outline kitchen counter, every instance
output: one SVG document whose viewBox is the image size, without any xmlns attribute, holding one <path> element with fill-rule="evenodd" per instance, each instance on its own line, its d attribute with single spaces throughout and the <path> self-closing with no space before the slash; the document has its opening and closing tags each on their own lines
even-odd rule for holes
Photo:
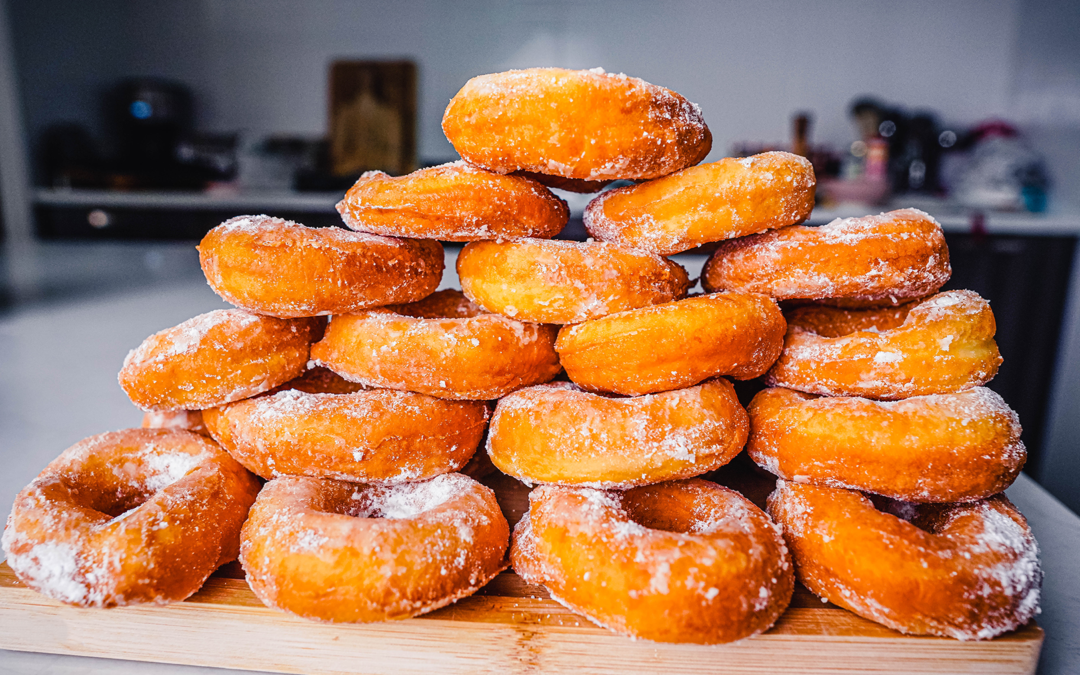
<svg viewBox="0 0 1080 675">
<path fill-rule="evenodd" d="M 0 508 L 6 510 L 17 492 L 65 448 L 84 437 L 108 430 L 139 425 L 141 416 L 116 383 L 116 375 L 125 354 L 150 334 L 200 313 L 225 306 L 185 263 L 192 255 L 188 246 L 129 246 L 97 251 L 97 264 L 114 267 L 114 282 L 96 290 L 83 288 L 76 303 L 63 295 L 47 296 L 48 301 L 17 305 L 0 317 L 0 442 L 0 458 L 5 468 L 0 477 Z M 1080 564 L 1080 519 L 1025 475 L 1007 492 L 1028 518 L 1041 545 L 1044 570 L 1043 613 L 1038 619 L 1047 632 L 1040 667 L 1041 674 L 1080 673 Z M 108 660 L 0 651 L 0 673 L 209 673 L 215 670 L 166 665 L 125 664 Z M 453 264 L 453 249 L 448 249 L 448 265 L 443 287 L 457 287 Z M 704 256 L 680 259 L 694 277 L 700 270 Z M 78 290 L 77 277 L 70 278 L 70 285 Z"/>
</svg>

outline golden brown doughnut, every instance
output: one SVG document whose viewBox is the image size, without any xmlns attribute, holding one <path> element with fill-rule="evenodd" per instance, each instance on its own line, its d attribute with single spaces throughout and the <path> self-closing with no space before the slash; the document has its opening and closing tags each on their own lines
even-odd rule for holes
<svg viewBox="0 0 1080 675">
<path fill-rule="evenodd" d="M 202 412 L 198 410 L 180 410 L 178 411 L 165 412 L 149 411 L 144 413 L 141 424 L 141 428 L 186 430 L 206 436 L 210 435 L 203 421 Z"/>
<path fill-rule="evenodd" d="M 240 529 L 259 490 L 259 482 L 208 438 L 187 431 L 156 429 L 130 429 L 91 436 L 66 450 L 18 494 L 3 534 L 3 549 L 9 565 L 23 583 L 42 594 L 68 604 L 89 607 L 110 607 L 147 603 L 161 604 L 183 600 L 197 591 L 216 568 L 238 556 Z"/>
<path fill-rule="evenodd" d="M 768 152 L 745 158 L 727 158 L 713 163 L 696 166 L 647 182 L 604 192 L 590 202 L 584 213 L 584 226 L 593 237 L 632 248 L 669 256 L 701 245 L 801 223 L 809 216 L 814 206 L 815 178 L 812 166 L 805 158 L 785 152 Z"/>
<path fill-rule="evenodd" d="M 301 374 L 307 365 L 310 344 L 322 327 L 321 321 L 313 319 L 280 319 L 257 315 L 240 310 L 216 310 L 196 317 L 150 336 L 137 348 L 128 354 L 119 373 L 119 383 L 133 403 L 144 410 L 162 411 L 199 410 L 246 398 L 269 390 Z"/>
<path fill-rule="evenodd" d="M 541 485 L 530 494 L 530 508 L 515 528 L 511 557 L 514 570 L 528 582 L 546 586 L 554 598 L 572 610 L 613 631 L 654 641 L 713 644 L 738 640 L 767 630 L 788 606 L 793 592 L 793 571 L 784 541 L 767 515 L 735 491 L 698 479 L 639 487 L 623 492 Z"/>
<path fill-rule="evenodd" d="M 423 480 L 462 468 L 477 449 L 487 424 L 488 410 L 482 401 L 448 401 L 416 393 L 379 389 L 349 393 L 309 393 L 301 389 L 284 389 L 203 412 L 210 434 L 239 462 L 258 476 L 268 479 L 284 475 L 299 475 L 376 484 L 387 484 Z"/>
<path fill-rule="evenodd" d="M 765 377 L 768 384 L 815 394 L 860 397 L 889 400 L 922 395 L 952 393 L 984 384 L 993 378 L 1002 360 L 995 341 L 996 323 L 988 303 L 972 290 L 944 292 L 907 306 L 900 325 L 893 327 L 899 315 L 896 310 L 869 310 L 845 312 L 823 308 L 790 315 L 783 353 Z M 865 324 L 867 329 L 833 336 L 837 331 Z M 812 325 L 827 331 L 825 336 L 805 327 Z"/>
<path fill-rule="evenodd" d="M 457 270 L 464 294 L 483 308 L 523 321 L 563 324 L 595 319 L 617 312 L 672 301 L 684 296 L 690 284 L 686 272 L 680 265 L 653 254 L 627 249 L 604 242 L 573 242 L 530 239 L 513 242 L 474 242 L 465 245 L 457 259 Z"/>
<path fill-rule="evenodd" d="M 897 515 L 878 510 L 870 500 L 858 492 L 791 483 L 781 480 L 768 502 L 768 512 L 782 528 L 795 563 L 797 578 L 812 592 L 863 617 L 907 634 L 927 634 L 966 640 L 989 639 L 1025 624 L 1038 612 L 1041 577 L 1037 544 L 1024 518 L 1003 494 L 969 504 L 913 506 L 897 502 L 891 508 Z"/>
<path fill-rule="evenodd" d="M 486 311 L 469 301 L 459 290 L 443 290 L 418 303 L 364 311 L 353 315 L 334 317 L 321 341 L 312 346 L 311 358 L 346 378 L 369 386 L 412 391 L 454 400 L 497 399 L 518 388 L 549 381 L 559 373 L 560 367 L 554 347 L 556 327 L 525 323 Z"/>
<path fill-rule="evenodd" d="M 446 474 L 424 482 L 382 487 L 305 477 L 284 477 L 268 482 L 260 494 L 242 531 L 241 560 L 252 590 L 266 605 L 309 619 L 339 622 L 368 622 L 403 619 L 437 609 L 475 592 L 505 568 L 509 529 L 491 490 L 464 475 Z"/>
<path fill-rule="evenodd" d="M 801 483 L 858 490 L 909 502 L 957 502 L 983 499 L 1005 490 L 1018 476 L 1027 456 L 1018 418 L 998 394 L 981 386 L 959 393 L 913 397 L 891 403 L 849 397 L 817 398 L 780 387 L 759 391 L 748 408 L 751 429 L 747 452 L 760 466 L 785 479 Z"/>
<path fill-rule="evenodd" d="M 536 68 L 475 76 L 450 101 L 441 124 L 446 136 L 465 161 L 498 173 L 524 171 L 590 181 L 656 178 L 699 163 L 710 151 L 713 140 L 698 107 L 673 91 L 624 75 L 605 74 L 602 70 L 568 70 L 557 68 Z"/>
<path fill-rule="evenodd" d="M 337 228 L 311 228 L 292 222 L 266 216 L 243 216 L 233 218 L 210 230 L 198 246 L 201 265 L 210 287 L 227 302 L 251 312 L 284 318 L 306 317 L 347 313 L 370 307 L 419 300 L 433 292 L 439 285 L 444 267 L 444 254 L 439 242 L 385 237 Z"/>
<path fill-rule="evenodd" d="M 713 379 L 694 387 L 632 398 L 615 398 L 583 392 L 570 383 L 556 383 L 523 389 L 501 399 L 496 406 L 487 438 L 487 451 L 498 470 L 528 483 L 547 483 L 617 489 L 697 476 L 726 464 L 743 449 L 748 433 L 748 419 L 730 383 L 722 379 Z"/>
<path fill-rule="evenodd" d="M 627 395 L 638 395 L 682 388 L 722 374 L 741 380 L 761 376 L 775 362 L 782 348 L 786 323 L 774 300 L 759 294 L 728 292 L 687 298 L 679 301 L 627 311 L 561 328 L 555 345 L 560 361 L 570 379 L 587 390 L 612 392 Z"/>
<path fill-rule="evenodd" d="M 566 203 L 537 182 L 524 177 L 495 174 L 459 161 L 417 171 L 402 177 L 391 177 L 380 171 L 366 172 L 349 190 L 337 208 L 347 226 L 354 230 L 392 236 L 449 241 L 500 240 L 526 237 L 549 238 L 559 233 L 568 221 L 569 211 Z"/>
<path fill-rule="evenodd" d="M 707 261 L 702 273 L 702 285 L 707 291 L 734 290 L 763 293 L 779 300 L 813 300 L 835 305 L 860 307 L 896 304 L 935 293 L 951 276 L 948 249 L 940 226 L 930 215 L 914 209 L 904 209 L 879 215 L 835 220 L 820 227 L 794 226 L 724 242 Z"/>
</svg>

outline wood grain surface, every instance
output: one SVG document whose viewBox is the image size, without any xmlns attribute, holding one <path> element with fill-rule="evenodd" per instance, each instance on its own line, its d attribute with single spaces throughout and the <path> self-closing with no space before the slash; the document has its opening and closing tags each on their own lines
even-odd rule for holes
<svg viewBox="0 0 1080 675">
<path fill-rule="evenodd" d="M 310 622 L 265 607 L 250 590 L 237 563 L 221 568 L 196 595 L 181 603 L 102 610 L 67 607 L 24 587 L 6 564 L 0 565 L 0 649 L 77 655 L 291 673 L 530 673 L 534 672 L 631 673 L 977 673 L 982 675 L 1034 673 L 1044 633 L 1035 623 L 989 642 L 963 642 L 942 638 L 905 636 L 820 600 L 798 585 L 790 607 L 769 632 L 728 645 L 710 646 L 665 644 L 626 638 L 602 629 L 553 601 L 542 587 L 527 584 L 511 572 L 503 573 L 473 596 L 419 618 L 378 624 L 351 625 Z M 527 506 L 527 490 L 500 474 L 484 480 L 496 490 L 509 520 L 516 521 Z"/>
</svg>

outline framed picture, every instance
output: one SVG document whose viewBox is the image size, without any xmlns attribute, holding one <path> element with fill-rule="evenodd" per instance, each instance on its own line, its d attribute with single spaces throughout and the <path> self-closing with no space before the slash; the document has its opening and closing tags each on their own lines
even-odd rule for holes
<svg viewBox="0 0 1080 675">
<path fill-rule="evenodd" d="M 416 125 L 417 67 L 413 61 L 334 61 L 330 69 L 330 98 L 329 107 L 330 153 L 333 173 L 338 176 L 353 176 L 369 170 L 381 170 L 393 175 L 401 175 L 416 170 Z"/>
</svg>

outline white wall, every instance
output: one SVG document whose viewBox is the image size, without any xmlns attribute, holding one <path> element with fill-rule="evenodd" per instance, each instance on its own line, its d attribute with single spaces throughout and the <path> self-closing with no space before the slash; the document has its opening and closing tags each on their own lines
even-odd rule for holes
<svg viewBox="0 0 1080 675">
<path fill-rule="evenodd" d="M 65 118 L 98 119 L 95 96 L 106 83 L 121 75 L 162 75 L 190 83 L 198 94 L 202 127 L 222 131 L 241 129 L 319 135 L 326 131 L 327 66 L 332 59 L 411 56 L 420 63 L 420 156 L 435 159 L 454 156 L 438 125 L 447 101 L 467 79 L 477 74 L 527 66 L 605 67 L 673 88 L 701 105 L 715 137 L 714 156 L 723 156 L 737 140 L 786 142 L 792 113 L 806 109 L 815 113 L 817 139 L 841 143 L 852 140 L 845 107 L 854 96 L 870 93 L 913 107 L 935 108 L 948 120 L 969 122 L 1009 112 L 1018 0 L 821 0 L 817 2 L 738 2 L 627 0 L 542 1 L 472 0 L 457 2 L 422 0 L 390 2 L 333 0 L 175 0 L 171 2 L 40 0 L 12 0 L 27 116 L 32 134 L 48 122 Z"/>
</svg>

